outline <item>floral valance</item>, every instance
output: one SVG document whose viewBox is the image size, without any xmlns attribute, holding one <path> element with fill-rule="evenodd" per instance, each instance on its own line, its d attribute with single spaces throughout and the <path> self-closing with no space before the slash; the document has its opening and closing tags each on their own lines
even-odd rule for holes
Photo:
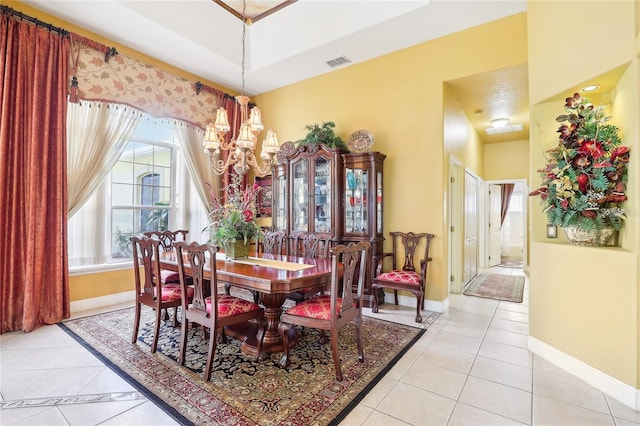
<svg viewBox="0 0 640 426">
<path fill-rule="evenodd" d="M 191 123 L 201 128 L 213 120 L 218 105 L 222 105 L 224 93 L 218 90 L 206 87 L 197 94 L 195 83 L 121 54 L 109 55 L 108 61 L 105 61 L 105 54 L 108 49 L 102 45 L 83 38 L 72 35 L 73 43 L 71 74 L 77 76 L 79 99 L 96 100 L 130 105 L 158 118 L 174 118 Z"/>
</svg>

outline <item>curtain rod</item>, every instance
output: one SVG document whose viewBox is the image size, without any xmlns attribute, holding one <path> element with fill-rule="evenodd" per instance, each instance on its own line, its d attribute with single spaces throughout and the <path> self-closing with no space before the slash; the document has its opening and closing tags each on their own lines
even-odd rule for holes
<svg viewBox="0 0 640 426">
<path fill-rule="evenodd" d="M 4 5 L 0 5 L 0 10 L 5 14 L 18 17 L 20 19 L 25 20 L 52 31 L 56 32 L 63 36 L 68 36 L 69 32 L 62 28 L 57 27 L 33 17 L 26 15 L 22 12 L 19 12 L 9 7 Z"/>
</svg>

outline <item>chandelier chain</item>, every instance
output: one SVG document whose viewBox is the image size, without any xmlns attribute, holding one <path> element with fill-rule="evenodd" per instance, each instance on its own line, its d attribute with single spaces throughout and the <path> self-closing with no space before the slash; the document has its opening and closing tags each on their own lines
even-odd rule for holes
<svg viewBox="0 0 640 426">
<path fill-rule="evenodd" d="M 242 30 L 242 59 L 241 64 L 242 70 L 241 72 L 242 76 L 242 80 L 241 95 L 244 95 L 245 81 L 245 49 L 246 27 L 246 0 L 243 0 L 243 10 L 242 14 L 243 18 L 242 21 L 243 25 Z"/>
</svg>

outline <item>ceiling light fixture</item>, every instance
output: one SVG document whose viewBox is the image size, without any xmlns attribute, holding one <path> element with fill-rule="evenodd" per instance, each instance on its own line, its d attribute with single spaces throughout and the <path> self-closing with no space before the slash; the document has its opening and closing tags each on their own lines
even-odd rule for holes
<svg viewBox="0 0 640 426">
<path fill-rule="evenodd" d="M 601 87 L 598 85 L 590 85 L 581 89 L 581 91 L 586 92 L 590 92 L 598 90 Z"/>
<path fill-rule="evenodd" d="M 203 143 L 205 151 L 209 157 L 212 171 L 218 175 L 223 175 L 231 165 L 237 174 L 242 175 L 248 172 L 251 165 L 254 169 L 255 175 L 262 177 L 270 173 L 273 159 L 279 148 L 276 132 L 272 129 L 268 130 L 262 145 L 261 159 L 264 161 L 259 165 L 254 152 L 258 134 L 264 129 L 260 110 L 255 106 L 249 111 L 250 98 L 244 95 L 245 79 L 246 0 L 243 0 L 242 25 L 242 83 L 241 94 L 235 98 L 240 107 L 240 127 L 239 134 L 229 138 L 228 142 L 224 139 L 231 128 L 226 109 L 222 108 L 217 108 L 215 123 L 207 125 Z M 221 157 L 221 150 L 228 152 L 226 159 Z"/>
<path fill-rule="evenodd" d="M 490 122 L 493 128 L 498 129 L 496 128 L 501 128 L 506 126 L 510 120 L 509 118 L 497 118 L 490 121 Z"/>
</svg>

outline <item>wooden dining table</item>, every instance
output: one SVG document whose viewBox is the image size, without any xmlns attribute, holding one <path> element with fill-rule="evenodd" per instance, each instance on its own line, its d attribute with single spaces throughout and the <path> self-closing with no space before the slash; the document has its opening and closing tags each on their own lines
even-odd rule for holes
<svg viewBox="0 0 640 426">
<path fill-rule="evenodd" d="M 331 281 L 332 263 L 331 258 L 303 258 L 290 256 L 252 253 L 248 259 L 229 260 L 223 253 L 217 253 L 216 260 L 217 280 L 239 287 L 260 292 L 260 300 L 264 307 L 267 325 L 262 344 L 263 353 L 283 352 L 283 342 L 278 330 L 284 303 L 288 294 L 305 289 L 316 289 L 320 290 L 329 286 Z M 257 324 L 249 322 L 243 325 L 224 328 L 228 335 L 243 340 L 241 347 L 243 353 L 262 358 L 263 354 L 258 353 Z M 178 264 L 176 260 L 169 257 L 161 260 L 161 268 L 174 271 L 178 271 Z M 297 338 L 294 328 L 290 337 L 291 346 L 295 345 Z M 208 266 L 205 270 L 205 278 L 211 278 Z M 190 267 L 185 262 L 185 273 L 190 274 Z M 339 273 L 343 273 L 341 264 Z"/>
</svg>

